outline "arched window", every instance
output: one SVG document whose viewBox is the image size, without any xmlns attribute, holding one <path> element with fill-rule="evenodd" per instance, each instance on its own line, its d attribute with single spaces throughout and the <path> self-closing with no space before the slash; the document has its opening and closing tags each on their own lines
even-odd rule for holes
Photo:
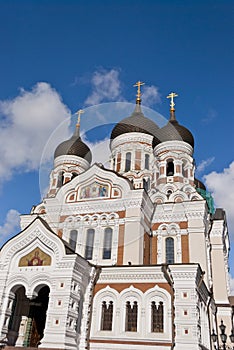
<svg viewBox="0 0 234 350">
<path fill-rule="evenodd" d="M 149 170 L 149 154 L 145 154 L 145 169 L 148 170 Z"/>
<path fill-rule="evenodd" d="M 121 153 L 119 153 L 117 154 L 117 158 L 116 171 L 119 172 L 120 171 L 121 163 Z"/>
<path fill-rule="evenodd" d="M 186 169 L 187 163 L 185 160 L 183 160 L 182 165 L 182 174 L 184 177 L 188 177 L 188 169 Z"/>
<path fill-rule="evenodd" d="M 171 264 L 175 263 L 174 262 L 174 239 L 172 237 L 168 237 L 165 242 L 166 244 L 166 263 Z"/>
<path fill-rule="evenodd" d="M 59 188 L 63 185 L 64 179 L 64 172 L 59 172 L 57 182 L 57 187 Z"/>
<path fill-rule="evenodd" d="M 159 302 L 158 306 L 156 303 L 157 302 L 152 302 L 151 305 L 151 331 L 153 332 L 162 333 L 164 329 L 163 314 L 164 313 L 163 306 L 163 302 Z"/>
<path fill-rule="evenodd" d="M 138 306 L 136 301 L 131 304 L 128 300 L 126 303 L 126 318 L 125 327 L 125 331 L 132 332 L 137 332 L 137 320 L 138 310 Z"/>
<path fill-rule="evenodd" d="M 140 150 L 136 150 L 135 155 L 135 170 L 141 170 L 141 152 Z"/>
<path fill-rule="evenodd" d="M 130 170 L 131 168 L 131 152 L 127 152 L 126 154 L 125 163 L 125 170 L 126 172 Z"/>
<path fill-rule="evenodd" d="M 102 306 L 101 323 L 101 330 L 107 331 L 111 331 L 112 329 L 113 310 L 113 303 L 111 300 L 107 305 L 107 302 L 105 301 L 103 301 Z"/>
<path fill-rule="evenodd" d="M 93 255 L 93 250 L 94 236 L 95 230 L 93 229 L 88 229 L 87 232 L 86 242 L 85 255 L 85 259 L 90 260 L 92 259 Z"/>
<path fill-rule="evenodd" d="M 116 158 L 113 158 L 113 170 L 115 170 L 116 162 Z"/>
<path fill-rule="evenodd" d="M 110 259 L 111 257 L 112 240 L 113 231 L 112 228 L 105 228 L 104 234 L 104 238 L 103 253 L 103 259 Z"/>
<path fill-rule="evenodd" d="M 174 174 L 174 163 L 172 159 L 169 159 L 167 162 L 166 175 L 169 176 L 173 176 Z"/>
<path fill-rule="evenodd" d="M 78 233 L 77 230 L 71 230 L 70 232 L 69 243 L 71 247 L 74 251 L 76 250 L 77 238 Z"/>
</svg>

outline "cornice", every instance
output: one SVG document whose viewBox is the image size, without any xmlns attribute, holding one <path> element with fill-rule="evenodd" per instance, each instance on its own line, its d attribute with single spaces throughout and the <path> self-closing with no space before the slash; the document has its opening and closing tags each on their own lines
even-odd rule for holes
<svg viewBox="0 0 234 350">
<path fill-rule="evenodd" d="M 193 153 L 193 149 L 192 146 L 185 142 L 181 140 L 181 141 L 176 140 L 178 141 L 173 140 L 175 141 L 166 141 L 161 143 L 154 148 L 154 154 L 157 156 L 161 153 L 170 151 L 175 152 L 175 150 L 176 150 L 189 154 L 191 157 Z"/>
<path fill-rule="evenodd" d="M 141 198 L 118 200 L 120 199 L 115 199 L 107 200 L 92 202 L 86 203 L 88 202 L 74 203 L 76 204 L 71 203 L 53 206 L 47 207 L 47 214 L 70 215 L 76 213 L 82 214 L 89 213 L 112 212 L 125 210 L 131 208 L 138 208 L 142 207 L 142 196 Z"/>
<path fill-rule="evenodd" d="M 83 168 L 87 169 L 90 165 L 88 161 L 80 157 L 71 155 L 64 155 L 57 157 L 54 161 L 54 168 L 59 167 L 57 166 L 68 164 L 72 164 L 77 166 L 81 166 Z"/>
<path fill-rule="evenodd" d="M 174 212 L 168 213 L 164 213 L 158 214 L 160 213 L 155 212 L 153 217 L 152 220 L 152 224 L 156 223 L 169 222 L 174 222 L 187 221 L 187 217 L 186 217 L 185 213 L 172 213 Z"/>
<path fill-rule="evenodd" d="M 98 283 L 115 283 L 113 282 L 120 283 L 133 282 L 137 283 L 138 282 L 150 282 L 155 283 L 162 282 L 166 282 L 164 275 L 161 271 L 161 266 L 143 267 L 136 267 L 133 266 L 129 267 L 124 267 L 120 268 L 116 267 L 110 268 L 107 269 L 103 268 L 99 278 Z"/>
<path fill-rule="evenodd" d="M 135 132 L 131 132 L 131 133 L 122 134 L 114 139 L 111 144 L 111 151 L 112 151 L 116 148 L 126 143 L 135 142 L 146 143 L 150 145 L 151 147 L 152 143 L 153 136 L 147 134 Z M 151 148 L 152 150 L 152 147 Z"/>
</svg>

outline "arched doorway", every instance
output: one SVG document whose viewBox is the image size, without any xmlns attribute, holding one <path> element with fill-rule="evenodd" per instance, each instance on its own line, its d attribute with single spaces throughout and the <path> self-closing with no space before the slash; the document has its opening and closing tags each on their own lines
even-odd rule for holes
<svg viewBox="0 0 234 350">
<path fill-rule="evenodd" d="M 15 297 L 12 306 L 12 310 L 11 317 L 9 322 L 8 331 L 8 335 L 9 345 L 13 345 L 27 347 L 36 347 L 40 344 L 40 340 L 43 339 L 46 320 L 46 314 L 48 306 L 50 288 L 48 286 L 45 285 L 37 287 L 38 292 L 38 296 L 36 298 L 31 300 L 26 297 L 24 287 L 18 288 L 15 292 Z"/>
<path fill-rule="evenodd" d="M 9 303 L 10 304 L 11 302 L 11 314 L 10 319 L 8 325 L 8 332 L 7 337 L 8 341 L 8 345 L 15 345 L 17 341 L 19 334 L 22 319 L 26 319 L 29 309 L 29 300 L 26 296 L 25 294 L 25 290 L 24 286 L 22 286 L 18 285 L 13 288 L 10 294 Z"/>
</svg>

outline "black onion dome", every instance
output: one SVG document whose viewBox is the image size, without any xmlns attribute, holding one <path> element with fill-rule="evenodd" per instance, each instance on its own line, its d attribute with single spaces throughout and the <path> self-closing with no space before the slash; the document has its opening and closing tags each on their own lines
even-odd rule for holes
<svg viewBox="0 0 234 350">
<path fill-rule="evenodd" d="M 173 111 L 171 111 L 171 117 L 168 123 L 157 132 L 155 136 L 157 136 L 158 140 L 160 140 L 159 142 L 154 144 L 154 147 L 158 144 L 162 142 L 168 141 L 172 141 L 176 140 L 183 141 L 189 144 L 194 148 L 194 139 L 192 133 L 186 128 L 178 123 L 179 122 L 175 119 L 175 115 Z"/>
<path fill-rule="evenodd" d="M 88 146 L 82 141 L 79 132 L 79 126 L 77 126 L 75 131 L 71 138 L 65 141 L 58 145 L 54 153 L 54 159 L 60 156 L 65 155 L 72 155 L 80 157 L 91 163 L 92 159 L 92 155 L 90 150 Z"/>
<path fill-rule="evenodd" d="M 116 124 L 112 131 L 111 136 L 111 141 L 115 139 L 117 137 L 124 134 L 132 132 L 136 132 L 148 134 L 152 136 L 154 136 L 159 129 L 159 128 L 156 123 L 144 116 L 144 115 L 141 110 L 141 108 L 139 104 L 137 104 L 134 111 L 131 116 L 128 117 Z"/>
</svg>

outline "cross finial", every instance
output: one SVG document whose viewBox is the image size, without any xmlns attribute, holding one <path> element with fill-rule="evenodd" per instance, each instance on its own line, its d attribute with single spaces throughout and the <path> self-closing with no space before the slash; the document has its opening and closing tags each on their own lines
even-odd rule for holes
<svg viewBox="0 0 234 350">
<path fill-rule="evenodd" d="M 145 85 L 145 83 L 140 81 L 136 82 L 133 86 L 138 88 L 137 91 L 136 98 L 137 96 L 136 100 L 136 104 L 139 104 L 140 106 L 141 102 L 141 94 L 142 96 L 141 91 L 141 86 Z"/>
<path fill-rule="evenodd" d="M 80 125 L 80 118 L 81 114 L 85 113 L 83 112 L 85 111 L 81 109 L 79 110 L 75 113 L 77 116 L 77 122 L 76 126 L 79 127 Z"/>
<path fill-rule="evenodd" d="M 174 92 L 172 92 L 166 97 L 171 99 L 170 106 L 171 108 L 170 109 L 171 111 L 175 111 L 174 105 L 175 107 L 174 98 L 178 96 L 179 95 Z"/>
</svg>

